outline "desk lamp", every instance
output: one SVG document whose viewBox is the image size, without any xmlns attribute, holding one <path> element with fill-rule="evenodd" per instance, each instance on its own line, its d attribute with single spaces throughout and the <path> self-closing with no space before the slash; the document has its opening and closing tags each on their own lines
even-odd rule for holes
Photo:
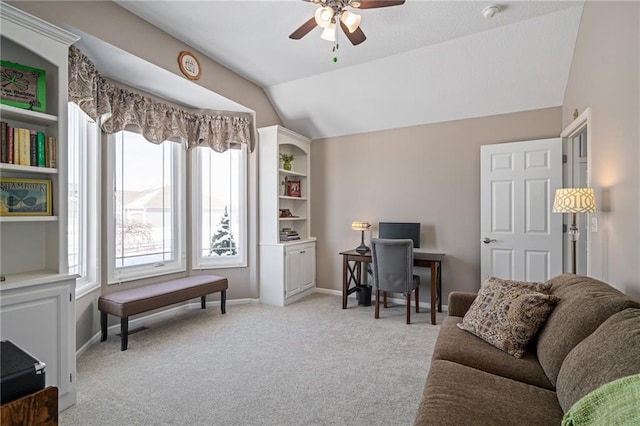
<svg viewBox="0 0 640 426">
<path fill-rule="evenodd" d="M 368 252 L 369 248 L 365 245 L 364 238 L 364 231 L 368 230 L 371 225 L 367 222 L 359 221 L 354 221 L 351 226 L 353 230 L 357 231 L 361 231 L 361 242 L 360 246 L 355 249 L 358 253 L 363 254 Z"/>
<path fill-rule="evenodd" d="M 553 208 L 553 213 L 572 213 L 572 222 L 569 231 L 572 244 L 572 273 L 576 275 L 576 245 L 580 234 L 576 222 L 576 213 L 592 213 L 596 212 L 595 199 L 593 188 L 561 188 L 556 190 Z"/>
</svg>

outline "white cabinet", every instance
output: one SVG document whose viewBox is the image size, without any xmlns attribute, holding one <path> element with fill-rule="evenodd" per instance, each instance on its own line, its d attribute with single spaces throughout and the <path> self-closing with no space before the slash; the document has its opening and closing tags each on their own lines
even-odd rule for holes
<svg viewBox="0 0 640 426">
<path fill-rule="evenodd" d="M 289 245 L 285 247 L 285 298 L 288 298 L 315 286 L 315 242 L 301 244 Z"/>
<path fill-rule="evenodd" d="M 311 140 L 279 125 L 258 129 L 260 138 L 258 144 L 260 187 L 260 299 L 262 303 L 283 306 L 310 293 L 315 286 L 315 238 L 310 235 L 310 148 Z M 290 170 L 286 169 L 281 159 L 281 154 L 294 155 Z"/>
<path fill-rule="evenodd" d="M 43 279 L 34 279 L 29 282 L 11 286 L 2 283 L 0 294 L 0 334 L 2 340 L 10 340 L 19 347 L 46 364 L 45 373 L 45 386 L 57 386 L 59 391 L 59 411 L 63 410 L 76 403 L 75 373 L 76 369 L 75 354 L 75 277 L 60 276 L 56 279 L 48 276 Z"/>
<path fill-rule="evenodd" d="M 51 181 L 52 214 L 47 216 L 0 216 L 0 274 L 4 279 L 0 284 L 0 312 L 1 316 L 0 339 L 10 340 L 47 364 L 46 370 L 46 383 L 59 387 L 59 409 L 63 410 L 76 402 L 75 385 L 75 276 L 68 276 L 67 233 L 67 202 L 70 197 L 67 182 L 67 154 L 68 48 L 79 37 L 5 3 L 0 3 L 1 30 L 0 49 L 2 60 L 44 70 L 46 74 L 46 111 L 41 112 L 0 104 L 0 119 L 12 127 L 34 130 L 56 138 L 56 167 L 41 167 L 0 163 L 1 178 L 35 179 Z"/>
</svg>

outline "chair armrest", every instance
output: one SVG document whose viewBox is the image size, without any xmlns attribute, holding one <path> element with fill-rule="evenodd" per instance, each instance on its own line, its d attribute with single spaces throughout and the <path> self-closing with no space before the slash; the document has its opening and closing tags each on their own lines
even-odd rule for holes
<svg viewBox="0 0 640 426">
<path fill-rule="evenodd" d="M 463 317 L 477 296 L 477 293 L 464 292 L 454 291 L 449 294 L 448 303 L 448 316 L 456 316 Z"/>
</svg>

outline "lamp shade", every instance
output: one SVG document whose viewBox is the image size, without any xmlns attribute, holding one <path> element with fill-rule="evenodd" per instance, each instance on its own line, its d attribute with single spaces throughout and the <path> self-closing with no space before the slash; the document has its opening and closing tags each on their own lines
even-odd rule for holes
<svg viewBox="0 0 640 426">
<path fill-rule="evenodd" d="M 341 20 L 348 29 L 351 34 L 357 29 L 360 24 L 361 20 L 361 16 L 354 13 L 348 11 L 344 11 L 341 16 Z"/>
<path fill-rule="evenodd" d="M 553 212 L 558 213 L 592 213 L 596 212 L 595 197 L 594 192 L 592 188 L 561 188 L 556 190 L 553 208 Z"/>
<path fill-rule="evenodd" d="M 321 35 L 321 38 L 328 41 L 335 42 L 336 40 L 336 24 L 332 23 L 329 24 L 329 25 L 325 27 Z"/>
<path fill-rule="evenodd" d="M 352 230 L 359 231 L 365 231 L 371 226 L 368 222 L 360 221 L 354 221 L 351 226 L 352 228 Z"/>
<path fill-rule="evenodd" d="M 321 7 L 317 9 L 314 15 L 315 16 L 315 20 L 318 26 L 325 28 L 330 24 L 334 15 L 334 11 L 331 7 L 325 6 L 326 7 Z"/>
</svg>

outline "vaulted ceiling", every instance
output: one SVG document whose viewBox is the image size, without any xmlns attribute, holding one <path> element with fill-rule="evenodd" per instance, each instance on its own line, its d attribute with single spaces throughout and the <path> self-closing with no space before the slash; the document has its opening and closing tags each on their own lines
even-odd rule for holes
<svg viewBox="0 0 640 426">
<path fill-rule="evenodd" d="M 115 1 L 119 5 L 264 88 L 285 126 L 315 139 L 430 123 L 536 109 L 562 105 L 583 6 L 583 1 L 431 1 L 409 0 L 401 6 L 357 11 L 362 17 L 361 27 L 368 39 L 363 43 L 353 47 L 344 36 L 339 38 L 338 61 L 334 62 L 333 43 L 320 39 L 321 29 L 317 27 L 299 41 L 288 38 L 289 34 L 310 18 L 317 7 L 312 3 L 299 0 L 273 1 Z M 490 19 L 483 18 L 482 9 L 493 4 L 501 4 L 501 11 Z"/>
</svg>

